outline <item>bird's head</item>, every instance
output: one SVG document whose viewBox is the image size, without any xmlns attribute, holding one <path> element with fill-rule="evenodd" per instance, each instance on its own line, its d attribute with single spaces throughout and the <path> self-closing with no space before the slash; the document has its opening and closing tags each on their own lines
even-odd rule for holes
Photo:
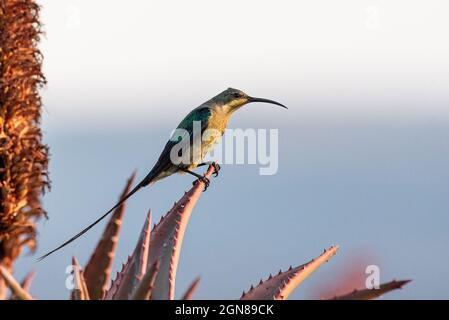
<svg viewBox="0 0 449 320">
<path fill-rule="evenodd" d="M 280 106 L 287 109 L 287 107 L 278 102 L 272 100 L 261 98 L 252 97 L 240 90 L 232 88 L 228 88 L 228 89 L 219 94 L 212 99 L 216 106 L 224 108 L 227 112 L 231 113 L 235 111 L 241 107 L 249 103 L 256 102 L 268 103 Z"/>
</svg>

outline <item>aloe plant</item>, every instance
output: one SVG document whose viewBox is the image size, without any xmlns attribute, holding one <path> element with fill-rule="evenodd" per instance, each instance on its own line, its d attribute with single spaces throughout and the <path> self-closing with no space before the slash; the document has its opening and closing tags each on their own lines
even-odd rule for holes
<svg viewBox="0 0 449 320">
<path fill-rule="evenodd" d="M 71 294 L 71 299 L 77 300 L 100 299 L 109 300 L 126 299 L 145 300 L 174 299 L 176 273 L 185 231 L 195 205 L 203 193 L 204 183 L 198 180 L 191 189 L 185 193 L 161 219 L 158 223 L 151 227 L 153 214 L 149 211 L 134 250 L 109 285 L 112 263 L 115 256 L 115 251 L 125 210 L 124 205 L 116 210 L 106 225 L 101 238 L 94 250 L 83 271 L 76 258 L 72 259 L 74 283 L 75 287 Z M 240 300 L 285 300 L 308 277 L 316 270 L 335 255 L 340 247 L 332 245 L 320 255 L 307 263 L 296 267 L 291 266 L 285 271 L 280 270 L 278 274 L 269 276 L 242 294 Z M 332 299 L 373 299 L 393 290 L 401 288 L 410 280 L 402 280 L 382 284 L 379 289 L 360 289 Z M 28 292 L 30 279 L 24 281 L 22 285 L 15 281 L 9 271 L 2 267 L 0 273 L 12 291 L 11 298 L 22 299 L 33 299 Z M 181 299 L 190 300 L 199 284 L 200 278 L 196 278 Z M 129 179 L 122 194 L 126 194 L 131 186 L 135 176 L 134 173 Z M 211 166 L 204 175 L 209 178 L 213 171 Z"/>
</svg>

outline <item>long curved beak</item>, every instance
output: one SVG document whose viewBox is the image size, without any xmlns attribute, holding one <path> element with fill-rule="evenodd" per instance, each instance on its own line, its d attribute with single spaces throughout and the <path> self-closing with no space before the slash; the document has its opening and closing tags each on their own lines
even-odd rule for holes
<svg viewBox="0 0 449 320">
<path fill-rule="evenodd" d="M 289 109 L 286 106 L 278 102 L 268 99 L 252 97 L 248 97 L 248 101 L 249 103 L 256 102 L 267 103 L 277 105 L 282 107 L 286 109 Z"/>
</svg>

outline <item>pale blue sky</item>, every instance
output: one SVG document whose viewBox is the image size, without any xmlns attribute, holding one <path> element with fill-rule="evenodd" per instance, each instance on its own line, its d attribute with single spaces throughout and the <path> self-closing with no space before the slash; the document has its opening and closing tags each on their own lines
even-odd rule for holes
<svg viewBox="0 0 449 320">
<path fill-rule="evenodd" d="M 50 166 L 53 190 L 45 198 L 45 206 L 51 218 L 40 227 L 39 253 L 43 253 L 81 229 L 113 204 L 130 173 L 136 168 L 141 179 L 151 168 L 172 129 L 188 111 L 229 86 L 240 88 L 253 95 L 279 100 L 290 108 L 286 112 L 263 105 L 250 105 L 234 116 L 231 128 L 279 128 L 279 170 L 276 176 L 259 176 L 257 166 L 228 165 L 203 196 L 194 212 L 184 241 L 178 273 L 176 295 L 180 295 L 196 276 L 202 276 L 197 298 L 238 298 L 243 290 L 271 272 L 307 261 L 332 244 L 341 245 L 339 253 L 299 288 L 292 298 L 306 298 L 320 282 L 336 282 L 331 276 L 357 252 L 369 252 L 371 263 L 380 265 L 382 282 L 397 278 L 413 278 L 413 283 L 388 298 L 448 298 L 449 240 L 449 93 L 449 43 L 445 40 L 449 26 L 447 1 L 325 1 L 304 2 L 294 1 L 228 1 L 226 6 L 210 1 L 177 2 L 137 1 L 126 7 L 119 1 L 42 1 L 46 37 L 42 46 L 49 85 L 43 92 L 45 107 L 43 127 L 52 155 Z M 191 184 L 190 177 L 176 176 L 141 191 L 129 203 L 120 241 L 115 269 L 132 250 L 148 209 L 153 208 L 154 220 L 158 219 Z M 65 269 L 74 253 L 84 264 L 100 235 L 102 225 L 60 253 L 39 264 L 34 264 L 34 257 L 25 257 L 17 265 L 18 278 L 31 268 L 39 271 L 31 292 L 41 298 L 66 298 Z"/>
</svg>

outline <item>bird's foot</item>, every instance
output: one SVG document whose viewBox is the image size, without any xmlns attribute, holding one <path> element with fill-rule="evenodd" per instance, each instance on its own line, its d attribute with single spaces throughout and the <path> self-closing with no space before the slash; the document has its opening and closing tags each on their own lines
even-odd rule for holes
<svg viewBox="0 0 449 320">
<path fill-rule="evenodd" d="M 213 177 L 217 177 L 220 170 L 221 170 L 221 166 L 216 162 L 202 162 L 204 163 L 200 163 L 197 167 L 208 165 L 209 165 L 213 166 L 214 170 L 214 172 L 212 174 L 215 176 Z"/>
<path fill-rule="evenodd" d="M 203 192 L 206 191 L 210 184 L 210 180 L 207 178 L 203 176 L 199 178 L 197 179 L 199 180 L 196 180 L 191 184 L 195 185 L 196 183 L 203 182 L 205 185 Z"/>
<path fill-rule="evenodd" d="M 214 172 L 212 174 L 215 176 L 213 177 L 217 177 L 219 173 L 220 169 L 221 171 L 221 166 L 217 163 L 216 162 L 212 162 L 211 165 L 213 166 L 214 170 Z"/>
</svg>

